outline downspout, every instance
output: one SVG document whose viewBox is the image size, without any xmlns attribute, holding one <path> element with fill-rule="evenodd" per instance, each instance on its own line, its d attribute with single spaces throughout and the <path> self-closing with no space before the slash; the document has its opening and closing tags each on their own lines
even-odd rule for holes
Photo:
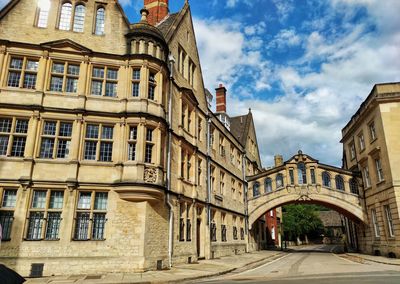
<svg viewBox="0 0 400 284">
<path fill-rule="evenodd" d="M 168 109 L 167 122 L 168 126 L 167 147 L 167 194 L 166 203 L 169 209 L 169 229 L 168 252 L 168 259 L 169 263 L 168 264 L 170 269 L 172 266 L 173 242 L 174 217 L 173 204 L 172 206 L 170 198 L 171 184 L 171 154 L 172 132 L 172 87 L 174 79 L 173 78 L 174 72 L 173 74 L 175 60 L 171 53 L 168 57 L 169 69 L 170 74 L 169 77 L 169 82 L 168 105 Z"/>
<path fill-rule="evenodd" d="M 207 225 L 210 226 L 211 222 L 211 205 L 210 207 L 211 201 L 211 174 L 211 160 L 210 155 L 211 157 L 210 141 L 211 141 L 210 137 L 211 133 L 210 134 L 211 128 L 211 118 L 208 117 L 208 111 L 207 113 Z"/>
<path fill-rule="evenodd" d="M 243 182 L 243 190 L 244 192 L 243 197 L 245 205 L 245 232 L 247 236 L 247 253 L 249 250 L 249 233 L 248 206 L 248 197 L 247 199 L 248 186 L 246 178 L 246 164 L 245 166 L 246 160 L 246 152 L 245 150 L 242 154 L 242 162 Z"/>
</svg>

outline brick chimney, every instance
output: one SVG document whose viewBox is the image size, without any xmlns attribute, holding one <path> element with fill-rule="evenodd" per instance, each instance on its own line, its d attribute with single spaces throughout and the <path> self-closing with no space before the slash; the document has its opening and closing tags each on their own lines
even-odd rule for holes
<svg viewBox="0 0 400 284">
<path fill-rule="evenodd" d="M 216 112 L 219 113 L 226 113 L 226 93 L 227 91 L 223 84 L 219 84 L 219 86 L 220 87 L 216 88 Z"/>
<path fill-rule="evenodd" d="M 148 14 L 147 20 L 149 24 L 154 26 L 160 22 L 168 15 L 169 11 L 168 5 L 169 0 L 144 0 L 144 4 L 146 9 L 149 11 L 149 16 Z"/>
</svg>

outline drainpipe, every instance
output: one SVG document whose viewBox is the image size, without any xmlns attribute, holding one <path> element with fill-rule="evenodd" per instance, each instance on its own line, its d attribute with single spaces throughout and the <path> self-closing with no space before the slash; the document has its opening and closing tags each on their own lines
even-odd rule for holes
<svg viewBox="0 0 400 284">
<path fill-rule="evenodd" d="M 245 230 L 247 237 L 247 253 L 249 250 L 249 227 L 248 204 L 248 200 L 247 196 L 248 188 L 246 177 L 246 164 L 245 166 L 246 160 L 246 152 L 245 150 L 242 154 L 242 162 L 243 182 L 243 197 L 245 205 Z"/>
<path fill-rule="evenodd" d="M 166 203 L 169 209 L 169 233 L 168 252 L 169 268 L 173 267 L 172 266 L 173 240 L 174 218 L 173 204 L 172 206 L 170 198 L 171 184 L 171 154 L 172 132 L 172 87 L 174 79 L 173 78 L 174 72 L 173 74 L 175 60 L 171 53 L 169 54 L 168 59 L 170 75 L 169 78 L 168 109 L 167 122 L 168 126 L 167 147 L 167 194 Z"/>
<path fill-rule="evenodd" d="M 207 225 L 210 226 L 211 222 L 211 205 L 210 207 L 211 201 L 211 175 L 211 151 L 210 144 L 211 138 L 210 140 L 211 122 L 211 118 L 209 118 L 208 113 L 207 111 Z"/>
</svg>

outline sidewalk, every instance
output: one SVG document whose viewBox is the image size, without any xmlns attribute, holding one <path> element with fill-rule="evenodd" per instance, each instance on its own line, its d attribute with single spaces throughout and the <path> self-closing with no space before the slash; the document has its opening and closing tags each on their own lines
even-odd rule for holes
<svg viewBox="0 0 400 284">
<path fill-rule="evenodd" d="M 104 275 L 74 275 L 60 276 L 45 278 L 33 279 L 29 279 L 24 284 L 37 284 L 41 283 L 56 284 L 117 284 L 140 283 L 177 283 L 183 281 L 187 281 L 207 277 L 215 276 L 231 272 L 236 269 L 245 267 L 249 268 L 269 262 L 280 257 L 285 252 L 275 251 L 258 251 L 239 255 L 231 256 L 210 260 L 202 260 L 195 264 L 182 264 L 174 266 L 173 269 L 161 271 L 151 271 L 143 273 L 110 274 Z"/>
<path fill-rule="evenodd" d="M 382 256 L 377 256 L 364 254 L 356 253 L 347 253 L 345 254 L 351 258 L 379 263 L 383 264 L 394 265 L 399 265 L 400 267 L 400 259 L 390 258 Z"/>
</svg>

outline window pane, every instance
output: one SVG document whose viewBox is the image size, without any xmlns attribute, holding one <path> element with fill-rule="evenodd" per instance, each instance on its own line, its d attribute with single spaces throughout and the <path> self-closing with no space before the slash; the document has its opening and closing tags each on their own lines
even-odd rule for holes
<svg viewBox="0 0 400 284">
<path fill-rule="evenodd" d="M 153 100 L 154 100 L 155 96 L 155 86 L 153 85 L 149 85 L 149 88 L 148 99 Z"/>
<path fill-rule="evenodd" d="M 128 160 L 134 161 L 136 158 L 136 143 L 130 143 L 128 146 Z"/>
<path fill-rule="evenodd" d="M 108 69 L 107 72 L 107 79 L 116 80 L 117 80 L 118 74 L 118 70 L 114 69 Z"/>
<path fill-rule="evenodd" d="M 73 78 L 67 78 L 66 85 L 66 92 L 72 93 L 76 93 L 77 92 L 78 80 L 79 79 Z"/>
<path fill-rule="evenodd" d="M 61 11 L 59 27 L 59 29 L 64 30 L 70 30 L 70 25 L 72 10 L 72 4 L 70 3 L 64 3 L 62 6 Z"/>
<path fill-rule="evenodd" d="M 67 123 L 61 122 L 60 125 L 59 136 L 67 137 L 71 137 L 72 133 L 72 123 Z"/>
<path fill-rule="evenodd" d="M 40 158 L 53 158 L 54 140 L 54 138 L 42 138 L 42 141 L 40 153 Z"/>
<path fill-rule="evenodd" d="M 10 62 L 10 68 L 15 69 L 22 70 L 23 63 L 23 59 L 19 58 L 12 58 Z"/>
<path fill-rule="evenodd" d="M 137 127 L 130 127 L 129 138 L 129 140 L 136 140 L 137 138 Z"/>
<path fill-rule="evenodd" d="M 60 191 L 51 191 L 50 202 L 49 208 L 54 209 L 59 209 L 63 208 L 63 198 L 64 192 Z"/>
<path fill-rule="evenodd" d="M 76 217 L 75 230 L 74 239 L 77 240 L 87 240 L 88 238 L 89 223 L 90 217 L 90 213 L 82 212 L 78 212 Z"/>
<path fill-rule="evenodd" d="M 4 190 L 3 196 L 2 207 L 10 208 L 14 208 L 16 204 L 16 200 L 17 192 L 16 190 Z"/>
<path fill-rule="evenodd" d="M 137 83 L 132 83 L 132 96 L 135 97 L 139 97 L 139 85 L 141 84 Z"/>
<path fill-rule="evenodd" d="M 151 163 L 152 161 L 152 153 L 153 145 L 149 144 L 146 144 L 145 158 L 145 162 L 147 163 Z"/>
<path fill-rule="evenodd" d="M 49 1 L 48 4 L 44 5 L 41 5 L 44 7 L 40 7 L 39 15 L 38 20 L 38 27 L 45 28 L 47 27 L 48 19 L 50 5 Z"/>
<path fill-rule="evenodd" d="M 56 122 L 52 121 L 46 121 L 43 128 L 43 135 L 52 135 L 52 136 L 56 135 Z"/>
<path fill-rule="evenodd" d="M 28 120 L 17 120 L 16 123 L 16 127 L 15 132 L 18 133 L 24 133 L 24 134 L 28 132 Z"/>
<path fill-rule="evenodd" d="M 11 156 L 18 157 L 23 157 L 24 155 L 25 146 L 26 142 L 26 137 L 14 137 L 13 142 L 11 153 Z"/>
<path fill-rule="evenodd" d="M 38 61 L 31 60 L 27 60 L 27 61 L 26 65 L 25 70 L 30 71 L 37 71 L 38 69 L 38 63 L 39 65 Z"/>
<path fill-rule="evenodd" d="M 99 78 L 103 79 L 104 77 L 104 68 L 102 68 L 94 67 L 92 73 L 92 77 Z"/>
<path fill-rule="evenodd" d="M 99 127 L 98 125 L 94 125 L 88 124 L 86 128 L 86 138 L 92 138 L 97 139 L 99 136 Z"/>
<path fill-rule="evenodd" d="M 28 230 L 27 239 L 32 240 L 40 240 L 41 238 L 42 229 L 44 217 L 44 213 L 42 212 L 31 212 L 29 217 Z"/>
<path fill-rule="evenodd" d="M 17 72 L 9 72 L 8 80 L 7 85 L 7 86 L 12 87 L 19 87 L 20 77 L 21 79 L 21 73 Z"/>
<path fill-rule="evenodd" d="M 59 158 L 64 159 L 69 157 L 69 152 L 71 141 L 69 140 L 60 140 L 58 141 L 57 154 L 57 158 Z"/>
<path fill-rule="evenodd" d="M 103 126 L 102 131 L 102 133 L 101 138 L 104 139 L 113 139 L 113 127 L 107 126 Z"/>
<path fill-rule="evenodd" d="M 53 91 L 62 92 L 63 80 L 63 78 L 61 77 L 52 76 L 51 79 L 50 86 L 50 90 Z"/>
<path fill-rule="evenodd" d="M 68 65 L 68 67 L 67 74 L 69 75 L 73 75 L 78 76 L 80 71 L 80 67 L 77 65 Z"/>
<path fill-rule="evenodd" d="M 4 118 L 0 118 L 0 132 L 6 133 L 10 133 L 11 132 L 12 120 L 10 119 Z"/>
<path fill-rule="evenodd" d="M 96 156 L 97 142 L 91 141 L 87 141 L 85 142 L 84 159 L 87 160 L 96 160 Z"/>
<path fill-rule="evenodd" d="M 132 79 L 135 80 L 140 80 L 140 69 L 134 69 L 133 72 Z"/>
<path fill-rule="evenodd" d="M 104 238 L 104 232 L 106 220 L 105 215 L 104 213 L 96 213 L 94 214 L 93 215 L 93 219 L 92 238 L 94 240 L 103 240 Z"/>
<path fill-rule="evenodd" d="M 0 136 L 0 155 L 6 155 L 7 153 L 8 144 L 9 138 L 8 136 Z"/>
<path fill-rule="evenodd" d="M 14 219 L 13 215 L 13 211 L 0 211 L 0 223 L 2 230 L 2 240 L 10 240 L 11 236 L 11 232 L 13 220 Z"/>
<path fill-rule="evenodd" d="M 36 80 L 37 76 L 38 75 L 34 74 L 25 73 L 23 85 L 23 88 L 30 89 L 35 89 L 36 85 Z"/>
<path fill-rule="evenodd" d="M 97 210 L 106 210 L 107 208 L 107 203 L 108 193 L 104 192 L 99 192 L 95 194 L 95 202 L 94 209 Z"/>
<path fill-rule="evenodd" d="M 75 9 L 74 23 L 73 30 L 77 32 L 83 32 L 84 28 L 85 10 L 85 6 L 83 5 L 77 5 Z"/>
<path fill-rule="evenodd" d="M 101 8 L 97 9 L 96 17 L 95 34 L 98 35 L 102 35 L 104 34 L 105 18 L 105 10 L 104 8 Z"/>
<path fill-rule="evenodd" d="M 105 96 L 110 97 L 116 97 L 117 95 L 117 84 L 115 83 L 111 83 L 107 82 L 106 85 Z"/>
<path fill-rule="evenodd" d="M 153 131 L 152 129 L 147 129 L 146 137 L 146 141 L 152 141 Z"/>
<path fill-rule="evenodd" d="M 64 72 L 64 63 L 53 63 L 52 68 L 52 73 L 56 73 L 63 74 Z"/>
<path fill-rule="evenodd" d="M 107 142 L 101 142 L 100 147 L 100 161 L 106 161 L 108 162 L 112 161 L 112 151 L 113 143 Z"/>
<path fill-rule="evenodd" d="M 78 209 L 90 209 L 91 205 L 91 192 L 79 192 Z"/>
<path fill-rule="evenodd" d="M 34 191 L 33 193 L 32 204 L 32 208 L 40 209 L 44 209 L 46 205 L 46 191 Z"/>
<path fill-rule="evenodd" d="M 47 222 L 47 226 L 45 239 L 48 240 L 55 240 L 59 239 L 59 231 L 61 220 L 61 213 L 59 212 L 50 212 L 48 213 Z"/>
<path fill-rule="evenodd" d="M 91 91 L 92 95 L 96 95 L 101 96 L 102 94 L 102 87 L 103 83 L 100 81 L 92 81 L 92 89 Z"/>
</svg>

